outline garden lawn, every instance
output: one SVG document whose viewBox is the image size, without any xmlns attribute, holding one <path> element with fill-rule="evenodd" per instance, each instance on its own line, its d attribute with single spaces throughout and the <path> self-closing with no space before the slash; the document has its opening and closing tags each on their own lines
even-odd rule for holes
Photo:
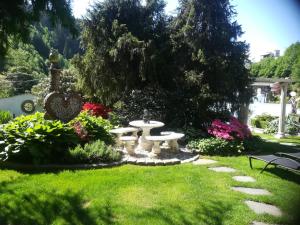
<svg viewBox="0 0 300 225">
<path fill-rule="evenodd" d="M 0 170 L 0 225 L 8 224 L 15 225 L 54 224 L 59 225 L 68 224 L 72 225 L 81 224 L 93 225 L 100 224 L 136 224 L 141 225 L 145 224 L 154 225 L 164 224 L 179 225 L 193 224 L 230 225 L 248 225 L 252 220 L 280 224 L 296 224 L 296 217 L 299 209 L 300 175 L 277 168 L 267 169 L 263 174 L 259 173 L 264 163 L 254 160 L 254 169 L 251 170 L 246 156 L 238 157 L 211 157 L 219 161 L 218 165 L 227 165 L 239 170 L 232 174 L 217 173 L 208 169 L 207 166 L 198 166 L 190 164 L 171 166 L 147 167 L 128 165 L 106 169 L 48 172 L 19 172 L 12 170 Z M 284 216 L 279 218 L 265 215 L 255 215 L 243 202 L 248 199 L 273 204 L 279 207 L 284 212 Z M 252 196 L 230 190 L 230 186 L 240 186 L 264 188 L 269 190 L 273 194 L 269 196 Z M 265 143 L 261 146 L 266 152 L 277 151 L 293 151 L 294 148 L 273 143 Z M 232 179 L 232 175 L 250 175 L 258 181 L 254 183 L 240 183 Z"/>
</svg>

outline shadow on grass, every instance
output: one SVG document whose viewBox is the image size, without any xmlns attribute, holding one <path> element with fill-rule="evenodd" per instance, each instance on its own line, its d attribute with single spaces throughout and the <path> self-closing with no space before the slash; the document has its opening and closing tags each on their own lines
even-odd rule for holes
<svg viewBox="0 0 300 225">
<path fill-rule="evenodd" d="M 300 185 L 300 173 L 296 174 L 298 173 L 282 168 L 273 166 L 270 166 L 270 167 L 266 169 L 264 173 L 267 172 L 271 173 L 285 180 L 287 180 L 296 183 Z"/>
<path fill-rule="evenodd" d="M 34 225 L 57 224 L 84 225 L 82 224 L 96 225 L 95 219 L 91 215 L 88 209 L 88 205 L 79 193 L 75 193 L 71 191 L 59 192 L 57 190 L 47 191 L 39 189 L 31 190 L 25 190 L 21 188 L 12 189 L 8 184 L 2 182 L 0 189 L 1 196 L 0 203 L 0 225 Z M 102 222 L 99 224 L 112 224 L 112 210 L 109 205 L 97 211 L 97 218 Z"/>
<path fill-rule="evenodd" d="M 277 143 L 267 142 L 263 141 L 259 147 L 258 148 L 256 152 L 253 153 L 260 154 L 273 154 L 279 152 L 287 152 L 285 153 L 291 152 L 291 153 L 295 152 L 299 152 L 296 147 L 292 146 L 288 146 Z"/>
<path fill-rule="evenodd" d="M 139 217 L 148 218 L 155 223 L 156 220 L 158 224 L 179 225 L 183 225 L 181 224 L 188 225 L 197 224 L 216 225 L 220 225 L 224 224 L 224 219 L 227 213 L 230 213 L 232 206 L 221 201 L 215 200 L 210 201 L 206 201 L 198 204 L 200 205 L 194 210 L 190 212 L 183 208 L 178 205 L 168 205 L 167 207 L 150 209 L 147 210 L 141 214 L 139 214 Z"/>
</svg>

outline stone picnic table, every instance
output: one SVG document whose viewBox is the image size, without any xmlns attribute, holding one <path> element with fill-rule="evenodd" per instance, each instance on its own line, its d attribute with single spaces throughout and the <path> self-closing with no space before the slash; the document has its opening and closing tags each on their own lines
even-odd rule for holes
<svg viewBox="0 0 300 225">
<path fill-rule="evenodd" d="M 151 153 L 152 158 L 153 157 L 157 157 L 160 153 L 161 152 L 160 143 L 164 141 L 167 142 L 167 146 L 172 150 L 175 152 L 177 152 L 179 148 L 179 146 L 177 140 L 185 136 L 181 133 L 169 132 L 163 132 L 161 133 L 165 133 L 165 135 L 159 136 L 146 136 L 145 138 L 149 141 L 150 141 L 154 142 Z"/>
<path fill-rule="evenodd" d="M 137 137 L 137 135 L 138 129 L 134 127 L 123 127 L 121 128 L 116 128 L 109 131 L 109 132 L 117 135 L 116 144 L 116 146 L 120 147 L 122 144 L 122 140 L 119 139 L 121 138 L 123 134 L 128 133 L 133 133 L 133 135 Z"/>
<path fill-rule="evenodd" d="M 142 129 L 142 134 L 139 139 L 138 144 L 139 142 L 137 149 L 145 150 L 147 151 L 151 151 L 153 143 L 152 141 L 146 139 L 146 136 L 150 136 L 150 130 L 154 128 L 163 127 L 164 125 L 164 123 L 158 121 L 154 121 L 150 120 L 149 123 L 146 123 L 142 120 L 134 120 L 136 121 L 132 121 L 128 124 L 134 127 L 137 127 Z"/>
</svg>

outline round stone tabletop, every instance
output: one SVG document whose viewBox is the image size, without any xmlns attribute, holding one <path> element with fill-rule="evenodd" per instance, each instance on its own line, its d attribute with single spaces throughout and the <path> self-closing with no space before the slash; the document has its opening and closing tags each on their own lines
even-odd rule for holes
<svg viewBox="0 0 300 225">
<path fill-rule="evenodd" d="M 134 132 L 138 131 L 138 129 L 133 127 L 122 127 L 124 128 L 119 128 L 113 129 L 108 132 L 116 134 L 121 134 L 125 133 Z"/>
<path fill-rule="evenodd" d="M 137 121 L 132 121 L 129 123 L 130 125 L 135 127 L 139 127 L 143 129 L 144 128 L 152 128 L 163 127 L 164 125 L 164 123 L 157 121 L 149 121 L 149 123 L 146 123 L 142 120 L 135 120 Z"/>
</svg>

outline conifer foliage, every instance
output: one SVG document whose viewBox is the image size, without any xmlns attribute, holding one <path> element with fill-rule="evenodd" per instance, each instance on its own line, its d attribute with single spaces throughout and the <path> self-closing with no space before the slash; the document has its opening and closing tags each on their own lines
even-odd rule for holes
<svg viewBox="0 0 300 225">
<path fill-rule="evenodd" d="M 75 57 L 74 63 L 79 71 L 82 90 L 89 96 L 96 97 L 105 104 L 111 104 L 119 100 L 132 90 L 144 90 L 148 86 L 163 90 L 170 95 L 170 100 L 166 109 L 167 114 L 176 120 L 176 126 L 199 122 L 201 118 L 205 120 L 213 113 L 225 112 L 238 110 L 241 105 L 249 101 L 251 94 L 249 85 L 250 81 L 245 65 L 248 57 L 248 44 L 237 40 L 242 33 L 242 29 L 234 19 L 235 12 L 228 0 L 180 0 L 177 16 L 169 16 L 164 13 L 165 2 L 161 0 L 147 0 L 145 4 L 138 0 L 105 0 L 95 4 L 83 22 L 82 42 L 86 51 L 84 55 Z"/>
</svg>

